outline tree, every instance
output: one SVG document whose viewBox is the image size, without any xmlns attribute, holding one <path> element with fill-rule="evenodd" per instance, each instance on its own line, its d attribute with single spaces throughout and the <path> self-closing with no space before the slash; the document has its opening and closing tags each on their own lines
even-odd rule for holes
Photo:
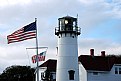
<svg viewBox="0 0 121 81">
<path fill-rule="evenodd" d="M 35 69 L 34 69 L 29 66 L 9 66 L 11 67 L 7 67 L 0 76 L 0 81 L 35 81 L 35 77 L 34 73 Z"/>
</svg>

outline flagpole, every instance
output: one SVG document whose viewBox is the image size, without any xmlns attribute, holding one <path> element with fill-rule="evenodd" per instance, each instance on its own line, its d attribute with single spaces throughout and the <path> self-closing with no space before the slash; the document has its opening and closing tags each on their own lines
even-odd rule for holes
<svg viewBox="0 0 121 81">
<path fill-rule="evenodd" d="M 39 69 L 38 56 L 38 45 L 37 32 L 37 18 L 35 18 L 36 28 L 36 52 L 37 58 L 36 56 L 37 62 L 37 81 L 39 81 Z"/>
</svg>

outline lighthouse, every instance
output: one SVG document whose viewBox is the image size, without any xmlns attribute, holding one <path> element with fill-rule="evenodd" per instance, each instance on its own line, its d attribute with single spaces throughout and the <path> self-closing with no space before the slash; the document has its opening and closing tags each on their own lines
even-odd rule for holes
<svg viewBox="0 0 121 81">
<path fill-rule="evenodd" d="M 79 34 L 80 36 L 80 29 L 77 25 L 77 18 L 75 18 L 70 16 L 66 16 L 58 19 L 58 24 L 59 26 L 55 28 L 55 35 L 59 36 L 58 37 L 58 49 L 57 62 L 56 77 L 56 81 L 79 81 L 79 74 L 78 59 L 78 44 L 77 39 Z"/>
</svg>

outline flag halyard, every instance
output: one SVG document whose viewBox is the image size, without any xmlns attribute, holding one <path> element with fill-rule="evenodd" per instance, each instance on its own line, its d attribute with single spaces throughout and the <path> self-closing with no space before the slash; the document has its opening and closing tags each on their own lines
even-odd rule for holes
<svg viewBox="0 0 121 81">
<path fill-rule="evenodd" d="M 29 39 L 36 38 L 36 22 L 34 22 L 30 24 L 25 26 L 22 28 L 16 31 L 10 35 L 7 36 L 8 42 L 8 44 L 11 43 L 23 41 Z"/>
</svg>

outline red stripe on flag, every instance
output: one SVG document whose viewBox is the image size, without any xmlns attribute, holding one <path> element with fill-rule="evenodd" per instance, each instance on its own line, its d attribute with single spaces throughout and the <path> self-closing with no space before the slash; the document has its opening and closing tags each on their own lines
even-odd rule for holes
<svg viewBox="0 0 121 81">
<path fill-rule="evenodd" d="M 10 43 L 22 41 L 34 38 L 36 38 L 36 27 L 35 22 L 22 28 L 16 31 L 10 35 L 7 36 L 8 41 L 8 45 Z M 31 27 L 33 28 L 35 29 L 31 29 Z M 25 28 L 26 28 L 26 29 L 25 30 Z"/>
</svg>

